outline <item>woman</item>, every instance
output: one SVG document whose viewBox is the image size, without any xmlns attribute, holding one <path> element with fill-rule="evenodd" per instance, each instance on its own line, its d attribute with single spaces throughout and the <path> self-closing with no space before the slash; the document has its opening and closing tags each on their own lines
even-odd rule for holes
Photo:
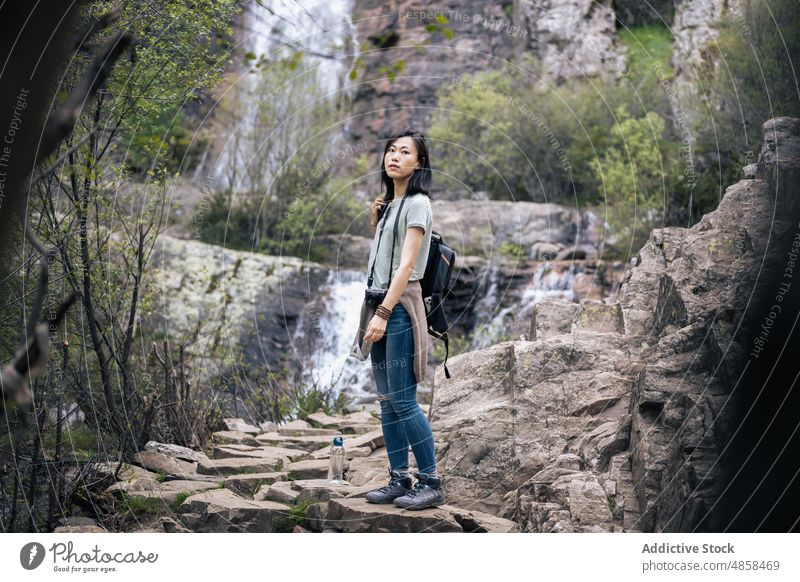
<svg viewBox="0 0 800 582">
<path fill-rule="evenodd" d="M 371 206 L 371 222 L 374 238 L 370 255 L 370 287 L 387 291 L 370 319 L 363 338 L 369 348 L 381 408 L 382 428 L 388 453 L 390 480 L 387 485 L 367 493 L 366 500 L 372 503 L 393 503 L 399 507 L 416 510 L 443 504 L 445 495 L 441 479 L 437 473 L 433 434 L 429 423 L 416 400 L 417 383 L 424 380 L 427 363 L 427 325 L 420 285 L 427 263 L 433 217 L 430 201 L 431 168 L 426 138 L 416 130 L 409 128 L 388 138 L 381 165 L 381 178 L 386 190 L 385 198 L 376 197 Z M 412 448 L 419 471 L 414 473 L 417 481 L 413 488 L 409 467 L 409 444 Z M 395 239 L 395 221 L 398 227 Z"/>
</svg>

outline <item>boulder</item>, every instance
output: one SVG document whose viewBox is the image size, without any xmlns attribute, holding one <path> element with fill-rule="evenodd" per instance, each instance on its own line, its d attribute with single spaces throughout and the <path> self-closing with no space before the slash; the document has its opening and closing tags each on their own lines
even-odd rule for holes
<svg viewBox="0 0 800 582">
<path fill-rule="evenodd" d="M 313 427 L 324 428 L 337 429 L 340 422 L 345 419 L 341 417 L 333 417 L 328 415 L 320 409 L 306 417 L 307 422 Z"/>
<path fill-rule="evenodd" d="M 194 450 L 187 447 L 171 444 L 160 443 L 155 441 L 150 441 L 145 444 L 145 450 L 152 451 L 186 461 L 195 462 L 208 459 L 207 455 L 203 452 Z"/>
<path fill-rule="evenodd" d="M 111 493 L 116 492 L 125 491 L 128 496 L 138 499 L 155 499 L 162 500 L 165 505 L 174 503 L 181 494 L 200 492 L 218 488 L 220 483 L 204 481 L 182 480 L 173 480 L 155 484 L 144 482 L 129 484 L 121 482 L 113 485 L 105 490 Z"/>
<path fill-rule="evenodd" d="M 279 519 L 289 514 L 289 508 L 285 505 L 271 501 L 256 501 L 240 497 L 228 489 L 217 489 L 193 495 L 187 498 L 178 508 L 183 525 L 194 532 L 210 532 L 214 533 L 233 532 L 264 533 L 272 532 L 274 523 Z"/>
<path fill-rule="evenodd" d="M 261 486 L 253 496 L 253 500 L 265 500 L 272 501 L 289 505 L 295 503 L 299 495 L 299 491 L 292 489 L 292 481 L 277 481 L 267 486 Z"/>
<path fill-rule="evenodd" d="M 256 435 L 263 431 L 260 428 L 248 423 L 244 420 L 239 418 L 226 418 L 222 420 L 227 431 L 238 432 L 252 435 Z"/>
<path fill-rule="evenodd" d="M 185 478 L 193 476 L 197 473 L 197 462 L 189 462 L 151 450 L 144 450 L 135 453 L 132 459 L 133 463 L 155 473 L 162 473 L 169 476 Z"/>
<path fill-rule="evenodd" d="M 279 446 L 300 449 L 310 452 L 331 445 L 332 441 L 332 437 L 326 436 L 294 436 L 282 435 L 276 432 L 258 434 L 256 444 L 262 445 Z"/>
<path fill-rule="evenodd" d="M 212 434 L 212 441 L 221 444 L 244 444 L 254 446 L 261 444 L 253 435 L 237 431 L 218 431 L 213 433 Z"/>
<path fill-rule="evenodd" d="M 225 488 L 229 489 L 241 496 L 252 498 L 257 491 L 264 485 L 269 486 L 276 482 L 287 480 L 287 472 L 266 472 L 264 473 L 238 474 L 229 476 L 225 480 Z"/>
<path fill-rule="evenodd" d="M 283 468 L 290 476 L 293 475 L 298 479 L 326 479 L 328 474 L 329 466 L 329 459 L 312 459 L 291 463 Z M 349 465 L 349 461 L 345 458 L 344 465 L 344 471 L 347 472 Z"/>
<path fill-rule="evenodd" d="M 547 337 L 571 332 L 572 328 L 572 323 L 576 320 L 580 307 L 578 303 L 552 300 L 542 300 L 534 305 L 530 333 L 530 339 L 541 339 Z"/>
<path fill-rule="evenodd" d="M 451 513 L 441 508 L 432 508 L 410 511 L 391 504 L 372 504 L 361 498 L 333 498 L 328 501 L 327 513 L 324 527 L 337 529 L 349 533 L 376 533 L 381 532 L 404 533 L 435 532 L 464 532 Z"/>
<path fill-rule="evenodd" d="M 281 447 L 238 445 L 219 445 L 214 448 L 213 454 L 215 459 L 232 458 L 260 458 L 282 460 L 289 462 L 296 460 L 302 460 L 309 457 L 309 453 L 303 450 Z"/>
<path fill-rule="evenodd" d="M 215 459 L 198 463 L 197 472 L 206 475 L 219 475 L 223 476 L 234 475 L 238 473 L 253 473 L 276 472 L 283 464 L 280 459 L 268 458 L 226 458 L 222 459 Z"/>
</svg>

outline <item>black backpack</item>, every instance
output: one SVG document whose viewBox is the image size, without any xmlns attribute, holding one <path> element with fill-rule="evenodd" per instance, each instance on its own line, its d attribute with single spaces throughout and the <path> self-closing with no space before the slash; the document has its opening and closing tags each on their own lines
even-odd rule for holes
<svg viewBox="0 0 800 582">
<path fill-rule="evenodd" d="M 446 352 L 444 367 L 446 378 L 451 378 L 446 362 L 449 355 L 449 347 L 448 324 L 444 310 L 444 302 L 451 293 L 450 280 L 455 263 L 455 253 L 443 240 L 440 234 L 432 229 L 430 246 L 427 263 L 424 275 L 420 281 L 423 301 L 425 308 L 429 334 L 444 341 Z"/>
</svg>

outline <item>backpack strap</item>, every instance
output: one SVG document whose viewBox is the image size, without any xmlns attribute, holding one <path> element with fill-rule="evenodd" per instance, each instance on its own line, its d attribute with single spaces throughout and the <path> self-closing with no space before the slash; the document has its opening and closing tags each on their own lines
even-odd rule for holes
<svg viewBox="0 0 800 582">
<path fill-rule="evenodd" d="M 397 235 L 399 219 L 401 214 L 403 205 L 407 196 L 405 193 L 401 199 L 394 225 L 393 232 L 392 247 L 389 270 L 389 280 L 387 285 L 387 289 L 391 285 L 393 261 L 393 258 Z M 389 213 L 389 209 L 388 206 L 384 214 L 375 254 L 368 279 L 368 287 L 372 288 L 374 267 L 377 261 L 379 248 L 385 223 Z"/>
</svg>

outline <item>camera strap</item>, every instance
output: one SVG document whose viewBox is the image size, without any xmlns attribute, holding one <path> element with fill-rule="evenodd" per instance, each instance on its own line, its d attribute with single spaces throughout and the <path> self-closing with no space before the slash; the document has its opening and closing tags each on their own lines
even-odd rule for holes
<svg viewBox="0 0 800 582">
<path fill-rule="evenodd" d="M 402 210 L 403 205 L 408 194 L 407 193 L 402 196 L 395 221 L 393 231 L 392 247 L 389 271 L 389 281 L 387 285 L 387 290 L 391 283 L 392 276 L 393 258 L 397 234 L 399 220 Z M 382 238 L 383 232 L 390 208 L 388 206 L 381 222 L 381 227 L 375 254 L 368 278 L 368 288 L 372 287 L 375 262 L 377 261 L 380 244 Z"/>
</svg>

